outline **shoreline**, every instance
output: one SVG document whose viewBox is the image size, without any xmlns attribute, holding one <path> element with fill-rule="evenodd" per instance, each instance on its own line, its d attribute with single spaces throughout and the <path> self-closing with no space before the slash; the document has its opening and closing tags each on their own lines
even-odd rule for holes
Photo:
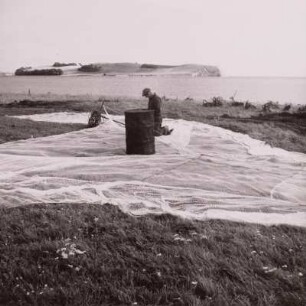
<svg viewBox="0 0 306 306">
<path fill-rule="evenodd" d="M 3 96 L 18 94 L 26 96 L 30 91 L 32 98 L 37 95 L 49 97 L 47 95 L 68 97 L 71 96 L 84 96 L 98 98 L 102 96 L 115 98 L 118 96 L 130 99 L 135 99 L 140 98 L 142 89 L 148 87 L 157 92 L 160 97 L 164 96 L 173 100 L 184 100 L 190 98 L 196 101 L 203 101 L 203 99 L 208 99 L 214 96 L 221 96 L 227 100 L 234 95 L 237 101 L 244 101 L 248 100 L 252 103 L 261 104 L 271 100 L 275 102 L 279 101 L 280 104 L 305 105 L 306 101 L 306 78 L 273 78 L 233 77 L 217 78 L 213 77 L 209 78 L 159 77 L 108 77 L 88 76 L 56 78 L 57 77 L 20 77 L 10 78 L 0 78 L 0 91 Z"/>
</svg>

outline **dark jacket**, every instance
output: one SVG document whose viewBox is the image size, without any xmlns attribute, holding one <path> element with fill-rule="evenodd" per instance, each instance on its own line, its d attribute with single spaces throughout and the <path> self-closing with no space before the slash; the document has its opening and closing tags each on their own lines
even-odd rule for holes
<svg viewBox="0 0 306 306">
<path fill-rule="evenodd" d="M 161 113 L 162 101 L 160 97 L 155 94 L 152 94 L 154 95 L 149 98 L 148 107 L 149 110 L 154 110 L 154 121 L 155 125 L 159 124 L 161 127 L 162 121 L 162 117 Z"/>
</svg>

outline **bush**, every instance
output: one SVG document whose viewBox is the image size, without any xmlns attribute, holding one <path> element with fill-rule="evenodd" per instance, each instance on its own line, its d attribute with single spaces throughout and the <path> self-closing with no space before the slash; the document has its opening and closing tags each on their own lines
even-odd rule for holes
<svg viewBox="0 0 306 306">
<path fill-rule="evenodd" d="M 77 66 L 77 64 L 75 63 L 65 63 L 55 62 L 53 65 L 53 67 L 60 67 L 73 66 Z"/>
<path fill-rule="evenodd" d="M 221 115 L 221 118 L 230 118 L 232 117 L 228 114 L 225 114 Z"/>
<path fill-rule="evenodd" d="M 167 68 L 173 68 L 177 66 L 166 65 L 162 65 L 148 64 L 147 64 L 142 64 L 140 68 L 147 69 L 152 69 Z"/>
<path fill-rule="evenodd" d="M 244 106 L 244 102 L 243 102 L 234 101 L 230 103 L 231 106 L 238 107 L 243 107 Z"/>
<path fill-rule="evenodd" d="M 289 111 L 291 107 L 291 104 L 288 104 L 284 106 L 283 111 Z"/>
<path fill-rule="evenodd" d="M 306 113 L 306 105 L 302 106 L 300 106 L 297 111 L 299 113 Z"/>
<path fill-rule="evenodd" d="M 63 73 L 64 72 L 60 69 L 41 69 L 29 70 L 29 68 L 23 68 L 23 67 L 16 70 L 15 73 L 16 76 L 30 76 L 35 75 L 33 76 L 45 75 L 49 75 L 53 76 L 58 75 L 62 75 Z"/>
<path fill-rule="evenodd" d="M 213 97 L 211 102 L 206 100 L 203 100 L 203 102 L 202 106 L 207 107 L 216 107 L 223 106 L 223 104 L 225 101 L 222 97 L 218 96 L 219 97 Z"/>
<path fill-rule="evenodd" d="M 100 64 L 90 64 L 88 65 L 84 65 L 78 69 L 78 71 L 85 72 L 101 72 L 102 69 L 102 65 Z"/>
<path fill-rule="evenodd" d="M 219 96 L 218 97 L 214 97 L 212 98 L 212 102 L 214 106 L 223 106 L 224 101 L 225 102 L 223 98 Z"/>
<path fill-rule="evenodd" d="M 256 109 L 256 106 L 251 103 L 248 101 L 246 101 L 245 106 L 244 104 L 245 109 Z"/>
<path fill-rule="evenodd" d="M 278 102 L 269 101 L 262 106 L 262 111 L 267 112 L 271 112 L 273 110 L 279 109 L 279 105 Z"/>
</svg>

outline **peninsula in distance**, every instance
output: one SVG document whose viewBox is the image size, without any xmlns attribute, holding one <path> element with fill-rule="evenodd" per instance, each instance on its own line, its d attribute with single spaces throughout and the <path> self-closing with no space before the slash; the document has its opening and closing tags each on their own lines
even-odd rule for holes
<svg viewBox="0 0 306 306">
<path fill-rule="evenodd" d="M 78 63 L 63 63 L 55 62 L 52 66 L 30 67 L 24 67 L 18 68 L 15 72 L 15 76 L 52 75 L 57 76 L 62 75 L 66 76 L 81 75 L 119 76 L 180 76 L 203 77 L 220 77 L 221 75 L 219 68 L 215 66 L 194 64 L 174 65 L 138 64 L 140 63 L 95 63 L 83 65 Z"/>
</svg>

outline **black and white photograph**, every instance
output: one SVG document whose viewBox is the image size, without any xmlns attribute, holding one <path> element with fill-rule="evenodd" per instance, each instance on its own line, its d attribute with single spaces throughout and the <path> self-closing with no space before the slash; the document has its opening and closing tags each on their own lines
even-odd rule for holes
<svg viewBox="0 0 306 306">
<path fill-rule="evenodd" d="M 4 0 L 0 0 L 0 306 L 154 306 L 306 306 L 306 0 Z"/>
</svg>

